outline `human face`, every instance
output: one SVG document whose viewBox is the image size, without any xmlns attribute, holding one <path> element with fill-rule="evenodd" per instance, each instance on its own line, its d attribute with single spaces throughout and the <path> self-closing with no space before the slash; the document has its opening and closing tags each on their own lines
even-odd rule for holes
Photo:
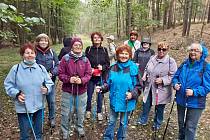
<svg viewBox="0 0 210 140">
<path fill-rule="evenodd" d="M 195 61 L 196 60 L 200 60 L 200 58 L 202 54 L 201 50 L 198 48 L 200 47 L 199 44 L 192 44 L 190 50 L 189 51 L 189 55 L 191 59 L 191 60 Z"/>
<path fill-rule="evenodd" d="M 45 38 L 41 38 L 39 42 L 39 46 L 44 49 L 45 48 L 49 47 L 48 46 L 48 40 Z"/>
<path fill-rule="evenodd" d="M 150 46 L 150 44 L 145 42 L 145 43 L 142 44 L 142 46 L 144 49 L 148 49 Z"/>
<path fill-rule="evenodd" d="M 124 50 L 124 52 L 123 50 L 120 54 L 119 52 L 119 61 L 122 62 L 127 62 L 129 59 L 129 53 L 128 52 Z"/>
<path fill-rule="evenodd" d="M 72 47 L 72 51 L 76 54 L 80 54 L 82 51 L 83 47 L 81 43 L 82 42 L 74 42 L 74 43 Z"/>
<path fill-rule="evenodd" d="M 27 61 L 34 61 L 34 60 L 36 56 L 36 55 L 35 51 L 28 48 L 27 48 L 24 53 L 23 55 L 23 59 Z"/>
<path fill-rule="evenodd" d="M 160 58 L 160 59 L 164 57 L 168 52 L 168 48 L 162 47 L 158 47 L 158 58 Z"/>
<path fill-rule="evenodd" d="M 93 36 L 93 43 L 96 44 L 101 44 L 102 40 L 101 42 L 101 37 L 96 34 Z"/>
<path fill-rule="evenodd" d="M 132 41 L 136 41 L 137 40 L 137 36 L 133 34 L 131 34 L 130 39 Z"/>
</svg>

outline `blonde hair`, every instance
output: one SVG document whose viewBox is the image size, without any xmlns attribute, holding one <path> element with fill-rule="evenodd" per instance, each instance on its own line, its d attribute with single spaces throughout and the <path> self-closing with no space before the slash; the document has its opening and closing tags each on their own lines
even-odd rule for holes
<svg viewBox="0 0 210 140">
<path fill-rule="evenodd" d="M 159 42 L 157 47 L 160 48 L 164 48 L 169 49 L 169 44 L 165 42 Z"/>
</svg>

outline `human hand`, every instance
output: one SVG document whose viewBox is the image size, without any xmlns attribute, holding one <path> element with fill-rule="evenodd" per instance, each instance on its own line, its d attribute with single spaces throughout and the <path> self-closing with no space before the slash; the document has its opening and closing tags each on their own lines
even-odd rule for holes
<svg viewBox="0 0 210 140">
<path fill-rule="evenodd" d="M 147 74 L 145 74 L 142 76 L 142 80 L 145 81 L 146 81 L 147 77 Z"/>
<path fill-rule="evenodd" d="M 132 93 L 130 92 L 126 92 L 126 100 L 130 100 L 132 97 Z"/>
<path fill-rule="evenodd" d="M 174 89 L 176 90 L 180 90 L 181 86 L 181 84 L 177 83 L 176 85 L 175 83 Z"/>
<path fill-rule="evenodd" d="M 41 90 L 42 94 L 47 94 L 48 90 L 46 86 L 41 86 Z"/>
<path fill-rule="evenodd" d="M 186 90 L 186 95 L 187 97 L 192 96 L 193 96 L 193 90 L 191 89 L 186 89 L 185 92 Z"/>
<path fill-rule="evenodd" d="M 77 77 L 75 81 L 76 84 L 81 84 L 82 82 L 81 78 Z"/>
<path fill-rule="evenodd" d="M 95 88 L 97 93 L 99 93 L 101 90 L 101 86 L 96 86 L 96 88 Z"/>
<path fill-rule="evenodd" d="M 19 102 L 24 103 L 25 101 L 25 97 L 24 93 L 21 92 L 18 96 L 19 97 L 17 97 Z"/>
<path fill-rule="evenodd" d="M 71 77 L 70 78 L 70 83 L 76 83 L 77 77 L 73 76 Z"/>
<path fill-rule="evenodd" d="M 52 77 L 53 76 L 51 72 L 48 73 L 50 77 L 51 79 Z"/>
<path fill-rule="evenodd" d="M 102 65 L 98 64 L 100 65 L 97 66 L 99 70 L 102 70 Z"/>
<path fill-rule="evenodd" d="M 156 85 L 161 84 L 163 83 L 163 82 L 162 78 L 158 77 L 160 78 L 156 78 L 155 80 L 155 84 L 158 84 Z"/>
</svg>

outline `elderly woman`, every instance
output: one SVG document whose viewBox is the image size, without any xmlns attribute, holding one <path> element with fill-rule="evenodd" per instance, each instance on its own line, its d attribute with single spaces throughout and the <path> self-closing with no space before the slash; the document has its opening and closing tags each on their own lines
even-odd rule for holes
<svg viewBox="0 0 210 140">
<path fill-rule="evenodd" d="M 210 92 L 210 78 L 209 80 L 210 74 L 210 66 L 205 60 L 208 54 L 208 49 L 203 46 L 197 43 L 192 43 L 190 47 L 189 48 L 189 58 L 182 63 L 175 74 L 172 81 L 174 87 L 176 91 L 176 95 L 177 109 L 178 114 L 179 134 L 179 139 L 182 140 L 194 140 L 195 135 L 198 122 L 201 115 L 205 107 L 206 99 L 207 94 Z"/>
<path fill-rule="evenodd" d="M 110 92 L 109 99 L 110 97 L 110 120 L 104 134 L 104 140 L 113 140 L 114 138 L 114 132 L 117 119 L 120 114 L 120 126 L 117 133 L 117 139 L 125 139 L 127 130 L 129 112 L 130 112 L 135 109 L 136 100 L 138 96 L 138 91 L 140 87 L 137 86 L 138 81 L 137 79 L 138 69 L 137 65 L 132 61 L 131 62 L 132 55 L 132 51 L 130 47 L 126 45 L 122 45 L 117 48 L 116 52 L 117 62 L 111 66 L 109 73 L 108 78 L 106 82 L 102 88 L 102 92 L 109 90 Z"/>
<path fill-rule="evenodd" d="M 88 119 L 90 119 L 91 115 L 91 108 L 92 94 L 93 96 L 95 86 L 99 84 L 100 85 L 102 84 L 107 74 L 110 64 L 108 53 L 107 49 L 105 47 L 101 46 L 102 44 L 103 38 L 100 32 L 93 32 L 91 35 L 92 46 L 87 47 L 85 51 L 85 54 L 89 60 L 91 64 L 92 70 L 92 76 L 89 82 L 88 83 L 87 93 L 88 95 L 87 105 L 86 112 L 87 110 L 86 117 Z M 102 106 L 103 96 L 100 94 L 98 94 L 97 97 L 97 112 L 98 121 L 102 121 L 103 119 L 102 110 Z M 94 111 L 93 114 L 94 117 L 96 113 Z"/>
<path fill-rule="evenodd" d="M 44 118 L 43 114 L 44 108 L 44 100 L 45 96 L 52 90 L 53 83 L 49 75 L 46 70 L 43 66 L 36 63 L 35 59 L 36 55 L 36 49 L 32 44 L 28 43 L 23 45 L 20 49 L 20 54 L 23 60 L 22 62 L 13 66 L 5 79 L 4 84 L 7 94 L 14 99 L 16 111 L 17 113 L 20 131 L 20 140 L 26 140 L 30 139 L 30 130 L 31 128 L 34 136 L 34 139 L 38 140 L 42 140 L 42 131 L 43 125 L 42 123 Z"/>
<path fill-rule="evenodd" d="M 61 101 L 61 129 L 63 133 L 63 139 L 67 139 L 69 135 L 69 121 L 72 122 L 74 111 L 74 107 L 76 112 L 77 118 L 76 124 L 77 131 L 79 135 L 81 137 L 85 135 L 84 126 L 83 124 L 87 101 L 87 84 L 91 77 L 91 66 L 89 61 L 85 56 L 82 51 L 83 47 L 83 44 L 80 38 L 72 38 L 72 42 L 71 51 L 67 54 L 62 57 L 59 68 L 59 79 L 63 82 L 62 89 L 63 91 Z"/>
<path fill-rule="evenodd" d="M 146 66 L 142 80 L 145 81 L 145 86 L 143 98 L 143 110 L 141 115 L 138 121 L 138 124 L 145 125 L 147 124 L 148 118 L 149 113 L 152 105 L 155 105 L 155 113 L 154 120 L 152 128 L 155 131 L 159 129 L 162 123 L 163 119 L 164 109 L 166 104 L 171 101 L 172 94 L 171 81 L 171 80 L 177 69 L 177 67 L 176 63 L 174 59 L 168 55 L 169 50 L 169 46 L 168 44 L 164 42 L 160 42 L 159 44 L 158 42 L 157 52 L 158 50 L 157 55 L 152 56 Z"/>
<path fill-rule="evenodd" d="M 43 34 L 39 34 L 36 38 L 36 51 L 37 49 L 36 63 L 40 64 L 44 66 L 48 72 L 53 82 L 55 83 L 56 79 L 56 77 L 58 74 L 58 67 L 59 61 L 57 56 L 54 50 L 51 48 L 50 43 L 50 39 L 46 34 L 42 33 Z M 46 96 L 48 107 L 48 112 L 49 110 L 48 117 L 49 123 L 51 127 L 55 127 L 55 116 L 56 118 L 55 111 L 56 106 L 55 103 L 55 95 L 56 93 L 55 86 L 53 86 L 52 91 Z"/>
</svg>

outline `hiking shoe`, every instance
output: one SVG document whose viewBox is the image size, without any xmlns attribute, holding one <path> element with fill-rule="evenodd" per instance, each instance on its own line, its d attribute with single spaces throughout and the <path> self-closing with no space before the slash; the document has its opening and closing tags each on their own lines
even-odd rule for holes
<svg viewBox="0 0 210 140">
<path fill-rule="evenodd" d="M 102 113 L 98 113 L 98 121 L 102 121 L 103 120 L 103 116 Z"/>
<path fill-rule="evenodd" d="M 160 128 L 160 126 L 153 125 L 152 127 L 152 131 L 158 131 Z"/>
<path fill-rule="evenodd" d="M 92 112 L 88 111 L 86 113 L 86 118 L 89 119 L 91 118 L 91 113 Z"/>
<path fill-rule="evenodd" d="M 50 122 L 50 127 L 54 128 L 55 126 L 55 119 L 51 119 Z"/>
<path fill-rule="evenodd" d="M 144 123 L 140 121 L 138 121 L 137 120 L 136 125 L 140 125 L 145 126 L 148 124 L 146 123 Z"/>
<path fill-rule="evenodd" d="M 84 137 L 85 136 L 85 132 L 84 129 L 82 129 L 78 131 L 79 138 L 80 137 Z"/>
</svg>

